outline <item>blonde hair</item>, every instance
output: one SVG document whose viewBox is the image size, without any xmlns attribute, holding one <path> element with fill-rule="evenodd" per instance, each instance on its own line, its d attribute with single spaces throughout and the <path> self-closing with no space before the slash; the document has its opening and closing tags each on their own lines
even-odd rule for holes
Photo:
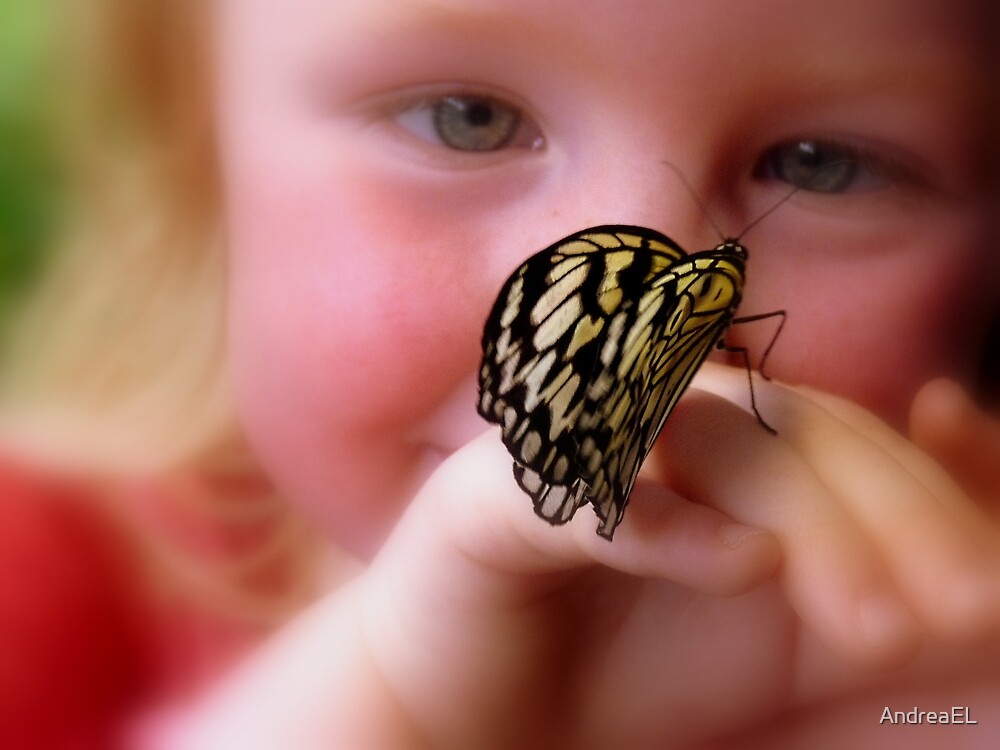
<svg viewBox="0 0 1000 750">
<path fill-rule="evenodd" d="M 71 195 L 50 269 L 15 330 L 2 385 L 6 410 L 16 418 L 30 414 L 25 426 L 44 423 L 50 435 L 71 436 L 105 461 L 174 461 L 202 450 L 231 425 L 224 380 L 224 259 L 221 247 L 207 102 L 202 64 L 204 45 L 195 42 L 183 55 L 181 39 L 197 40 L 194 3 L 93 0 L 75 6 L 80 15 L 59 19 L 58 38 L 67 40 L 54 93 L 59 140 Z"/>
<path fill-rule="evenodd" d="M 141 524 L 131 524 L 159 560 L 164 578 L 183 579 L 210 601 L 243 611 L 272 610 L 273 601 L 257 602 L 240 589 L 255 572 L 280 557 L 305 558 L 311 545 L 305 525 L 270 491 L 249 500 L 212 489 L 259 473 L 235 422 L 225 361 L 225 254 L 213 142 L 209 90 L 206 3 L 195 0 L 92 0 L 64 7 L 56 38 L 61 54 L 53 96 L 61 153 L 66 164 L 70 197 L 50 268 L 15 326 L 0 384 L 4 428 L 16 443 L 102 477 L 103 496 L 113 501 L 120 493 L 115 477 L 160 475 L 163 486 L 223 525 L 266 519 L 275 529 L 242 560 L 216 566 L 217 576 L 205 575 L 185 551 L 175 554 L 157 543 Z"/>
</svg>

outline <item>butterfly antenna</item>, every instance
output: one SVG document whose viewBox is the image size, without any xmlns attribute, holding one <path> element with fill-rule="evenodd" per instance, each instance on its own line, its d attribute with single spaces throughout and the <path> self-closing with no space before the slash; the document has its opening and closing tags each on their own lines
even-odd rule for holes
<svg viewBox="0 0 1000 750">
<path fill-rule="evenodd" d="M 769 216 L 803 188 L 798 186 L 789 191 L 779 200 L 770 207 L 739 232 L 736 237 L 741 239 L 749 231 L 763 220 Z"/>
<path fill-rule="evenodd" d="M 808 186 L 796 186 L 790 190 L 779 200 L 744 228 L 736 237 L 741 238 L 764 219 L 770 215 L 791 198 L 798 192 Z M 839 160 L 823 166 L 819 174 L 851 163 L 850 160 Z"/>
<path fill-rule="evenodd" d="M 706 220 L 715 231 L 720 240 L 724 241 L 726 237 L 712 217 L 707 207 L 701 199 L 682 171 L 674 164 L 667 160 L 660 161 L 673 171 L 686 189 Z"/>
</svg>

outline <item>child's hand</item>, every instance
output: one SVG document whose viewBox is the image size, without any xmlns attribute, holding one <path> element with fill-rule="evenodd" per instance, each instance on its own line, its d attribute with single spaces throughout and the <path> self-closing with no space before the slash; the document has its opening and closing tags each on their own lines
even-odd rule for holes
<svg viewBox="0 0 1000 750">
<path fill-rule="evenodd" d="M 934 462 L 860 407 L 813 391 L 764 384 L 758 388 L 759 405 L 780 433 L 772 438 L 740 407 L 706 391 L 694 391 L 678 406 L 657 448 L 667 486 L 640 482 L 613 544 L 594 536 L 595 519 L 583 508 L 568 528 L 551 528 L 537 519 L 510 476 L 510 462 L 493 431 L 452 456 L 425 486 L 368 575 L 366 612 L 369 642 L 392 690 L 420 728 L 464 746 L 619 746 L 642 747 L 723 733 L 845 686 L 830 678 L 828 651 L 852 664 L 888 665 L 912 655 L 924 632 L 946 641 L 976 636 L 996 625 L 995 532 Z M 697 384 L 742 400 L 747 389 L 744 372 L 713 366 Z M 776 540 L 783 558 L 777 576 L 784 598 L 770 585 L 739 597 L 764 579 L 777 561 Z"/>
<path fill-rule="evenodd" d="M 567 527 L 551 527 L 533 514 L 530 500 L 514 484 L 510 460 L 493 429 L 452 456 L 425 486 L 366 576 L 366 606 L 369 643 L 393 690 L 435 747 L 585 747 L 598 736 L 618 745 L 607 729 L 636 720 L 655 723 L 662 737 L 684 737 L 692 678 L 701 681 L 711 695 L 729 691 L 730 669 L 750 677 L 768 668 L 755 649 L 762 639 L 777 648 L 787 630 L 785 611 L 774 589 L 758 599 L 719 599 L 748 592 L 768 579 L 778 562 L 779 549 L 773 534 L 736 523 L 713 508 L 691 503 L 654 482 L 637 483 L 626 523 L 611 543 L 595 535 L 596 517 L 585 507 Z M 748 632 L 736 638 L 717 630 L 730 615 Z M 649 735 L 644 725 L 635 738 Z"/>
<path fill-rule="evenodd" d="M 209 720 L 175 747 L 214 747 L 234 729 L 244 747 L 270 747 L 267 737 L 296 739 L 298 746 L 533 748 L 673 747 L 729 734 L 770 719 L 779 712 L 850 692 L 867 679 L 842 665 L 893 665 L 913 654 L 924 633 L 952 643 L 996 628 L 996 531 L 930 459 L 862 408 L 823 394 L 758 382 L 758 405 L 780 434 L 772 438 L 738 402 L 746 398 L 746 375 L 740 370 L 709 365 L 668 422 L 646 478 L 637 484 L 624 521 L 611 544 L 594 534 L 596 520 L 586 508 L 566 527 L 550 527 L 537 518 L 511 476 L 511 462 L 493 429 L 450 457 L 422 488 L 373 564 L 352 586 L 306 616 L 248 670 Z"/>
</svg>

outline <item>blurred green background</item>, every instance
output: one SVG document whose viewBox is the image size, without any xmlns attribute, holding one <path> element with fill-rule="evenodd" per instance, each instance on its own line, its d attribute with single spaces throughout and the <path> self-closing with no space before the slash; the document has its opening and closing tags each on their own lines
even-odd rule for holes
<svg viewBox="0 0 1000 750">
<path fill-rule="evenodd" d="M 0 0 L 0 342 L 3 338 L 11 311 L 21 293 L 40 268 L 56 219 L 59 181 L 52 137 L 52 124 L 46 113 L 46 96 L 51 89 L 45 85 L 50 27 L 47 14 L 53 11 L 55 4 L 30 0 Z"/>
</svg>

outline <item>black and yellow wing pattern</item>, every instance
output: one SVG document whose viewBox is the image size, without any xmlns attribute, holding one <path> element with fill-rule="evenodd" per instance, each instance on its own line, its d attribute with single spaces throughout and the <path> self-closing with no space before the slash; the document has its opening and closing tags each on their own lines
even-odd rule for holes
<svg viewBox="0 0 1000 750">
<path fill-rule="evenodd" d="M 528 259 L 506 281 L 487 320 L 482 341 L 483 358 L 479 376 L 479 414 L 502 427 L 503 442 L 514 459 L 514 475 L 520 487 L 532 497 L 536 513 L 552 524 L 566 523 L 580 506 L 590 502 L 600 520 L 598 533 L 610 539 L 621 518 L 640 467 L 672 409 L 697 370 L 729 326 L 741 298 L 746 252 L 736 240 L 727 240 L 711 250 L 688 255 L 673 241 L 656 231 L 639 226 L 611 225 L 589 228 L 566 237 Z"/>
</svg>

